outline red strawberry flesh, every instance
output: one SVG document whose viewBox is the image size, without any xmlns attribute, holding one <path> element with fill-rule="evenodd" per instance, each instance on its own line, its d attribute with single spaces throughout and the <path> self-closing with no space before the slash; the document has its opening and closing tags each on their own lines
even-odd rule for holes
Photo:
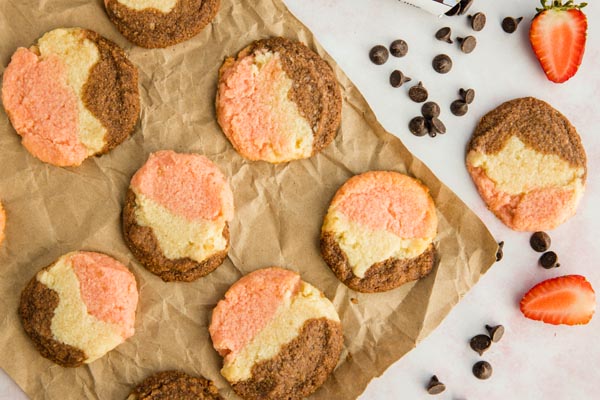
<svg viewBox="0 0 600 400">
<path fill-rule="evenodd" d="M 521 300 L 520 307 L 523 314 L 528 318 L 542 321 L 546 323 L 557 325 L 561 324 L 572 325 L 587 324 L 591 319 L 595 311 L 596 304 L 594 291 L 591 285 L 583 276 L 575 275 L 568 275 L 543 281 L 532 288 Z"/>
</svg>

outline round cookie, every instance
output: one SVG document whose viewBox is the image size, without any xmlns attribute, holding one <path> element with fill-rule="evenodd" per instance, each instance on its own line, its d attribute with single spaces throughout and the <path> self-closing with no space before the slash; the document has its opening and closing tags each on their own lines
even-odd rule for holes
<svg viewBox="0 0 600 400">
<path fill-rule="evenodd" d="M 287 399 L 292 400 L 305 398 L 318 389 L 326 380 L 337 364 L 343 347 L 343 335 L 339 317 L 333 305 L 318 289 L 303 281 L 297 273 L 279 268 L 266 268 L 248 274 L 232 285 L 214 309 L 209 330 L 214 347 L 225 360 L 221 373 L 230 383 L 237 394 L 247 400 Z"/>
<path fill-rule="evenodd" d="M 519 231 L 542 231 L 554 229 L 575 214 L 577 206 L 584 192 L 587 171 L 585 151 L 576 130 L 562 114 L 543 101 L 529 97 L 506 102 L 483 117 L 470 140 L 466 161 L 467 168 L 482 198 L 493 213 L 510 228 Z"/>
<path fill-rule="evenodd" d="M 235 58 L 227 58 L 220 69 L 216 101 L 217 119 L 224 133 L 238 153 L 250 160 L 260 160 L 276 163 L 308 158 L 325 148 L 335 137 L 341 121 L 341 92 L 331 67 L 315 53 L 303 44 L 280 37 L 257 41 L 245 48 Z"/>
<path fill-rule="evenodd" d="M 147 378 L 136 387 L 128 397 L 127 400 L 162 400 L 167 399 L 188 400 L 221 400 L 223 399 L 219 394 L 217 389 L 212 382 L 202 377 L 194 377 L 180 371 L 171 370 L 157 373 Z"/>
<path fill-rule="evenodd" d="M 123 342 L 134 334 L 135 314 L 138 301 L 138 294 L 135 277 L 123 264 L 104 254 L 92 252 L 73 252 L 64 255 L 34 276 L 22 292 L 19 308 L 19 313 L 25 330 L 42 356 L 64 367 L 76 367 L 96 360 Z"/>
<path fill-rule="evenodd" d="M 228 223 L 232 220 L 234 212 L 233 195 L 227 180 L 215 164 L 205 157 L 197 154 L 181 154 L 170 151 L 160 151 L 150 155 L 147 162 L 133 175 L 127 195 L 123 212 L 123 230 L 126 243 L 136 258 L 150 271 L 166 281 L 183 281 L 190 282 L 208 274 L 218 267 L 227 256 L 230 244 Z"/>
<path fill-rule="evenodd" d="M 427 275 L 433 267 L 435 259 L 435 250 L 433 242 L 437 232 L 437 216 L 435 206 L 427 188 L 417 180 L 397 172 L 385 171 L 371 171 L 353 177 L 343 184 L 333 198 L 323 223 L 320 240 L 322 256 L 338 279 L 353 290 L 366 293 L 388 291 L 410 281 L 419 279 Z"/>
<path fill-rule="evenodd" d="M 6 215 L 5 211 L 1 202 L 0 203 L 0 245 L 1 245 L 5 238 L 6 219 Z"/>
<path fill-rule="evenodd" d="M 121 143 L 132 133 L 140 112 L 137 71 L 120 48 L 112 42 L 92 31 L 79 28 L 61 28 L 48 32 L 39 39 L 36 45 L 28 49 L 20 47 L 14 54 L 3 76 L 2 101 L 13 126 L 22 139 L 22 144 L 34 156 L 42 161 L 58 166 L 78 166 L 88 157 L 106 153 Z"/>
<path fill-rule="evenodd" d="M 139 46 L 146 48 L 164 48 L 188 40 L 202 31 L 214 18 L 219 10 L 220 0 L 104 0 L 105 7 L 109 18 L 123 35 L 130 41 Z"/>
</svg>

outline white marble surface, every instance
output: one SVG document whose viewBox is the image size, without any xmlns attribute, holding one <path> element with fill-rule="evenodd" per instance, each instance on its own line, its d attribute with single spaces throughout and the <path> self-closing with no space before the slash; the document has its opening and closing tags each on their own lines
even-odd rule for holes
<svg viewBox="0 0 600 400">
<path fill-rule="evenodd" d="M 584 274 L 596 289 L 600 291 L 600 210 L 600 134 L 597 130 L 600 111 L 600 4 L 592 1 L 586 10 L 590 23 L 587 48 L 582 67 L 576 77 L 561 86 L 547 81 L 530 49 L 527 34 L 538 0 L 476 1 L 470 12 L 483 11 L 488 15 L 488 26 L 476 35 L 479 43 L 474 53 L 463 56 L 456 47 L 434 40 L 432 35 L 442 26 L 451 26 L 456 35 L 472 34 L 465 17 L 437 18 L 393 0 L 285 0 L 293 12 L 313 30 L 319 40 L 363 93 L 386 129 L 395 134 L 479 215 L 498 239 L 506 242 L 504 260 L 496 265 L 451 313 L 437 330 L 414 350 L 395 364 L 380 378 L 372 381 L 360 400 L 429 399 L 424 387 L 432 373 L 448 385 L 445 393 L 431 398 L 452 400 L 469 399 L 528 399 L 577 400 L 598 399 L 597 384 L 600 378 L 600 315 L 596 316 L 589 325 L 576 327 L 556 327 L 525 319 L 518 309 L 518 300 L 531 286 L 547 278 L 568 274 Z M 487 211 L 464 168 L 465 147 L 478 119 L 503 101 L 522 96 L 534 96 L 549 102 L 566 115 L 578 129 L 588 153 L 588 184 L 586 194 L 575 217 L 551 233 L 553 245 L 561 260 L 562 267 L 548 272 L 536 265 L 538 255 L 528 247 L 529 234 L 512 232 Z M 388 83 L 389 72 L 399 69 L 416 80 L 422 80 L 430 92 L 430 98 L 442 105 L 442 118 L 449 132 L 434 139 L 413 137 L 407 130 L 408 120 L 419 113 L 420 107 L 408 100 L 406 87 L 393 90 Z M 507 330 L 505 337 L 483 356 L 494 366 L 494 374 L 489 381 L 479 381 L 472 376 L 471 366 L 481 358 L 468 347 L 470 336 L 484 332 L 485 323 L 503 323 Z M 410 46 L 409 54 L 403 59 L 391 58 L 384 66 L 375 66 L 368 60 L 368 51 L 375 44 L 386 45 L 398 37 L 407 40 Z M 477 97 L 467 116 L 460 118 L 451 115 L 448 108 L 461 86 L 477 89 Z M 21 400 L 27 398 L 0 369 L 0 400 Z M 430 65 L 431 59 L 438 53 L 448 53 L 454 60 L 454 69 L 446 76 L 435 74 Z M 500 29 L 500 20 L 508 15 L 526 17 L 516 34 L 508 35 Z"/>
</svg>

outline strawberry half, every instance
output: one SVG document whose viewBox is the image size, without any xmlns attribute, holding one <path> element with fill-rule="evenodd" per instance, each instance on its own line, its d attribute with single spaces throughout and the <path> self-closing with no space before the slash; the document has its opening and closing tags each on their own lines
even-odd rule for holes
<svg viewBox="0 0 600 400">
<path fill-rule="evenodd" d="M 562 83 L 574 76 L 582 62 L 586 43 L 587 19 L 585 14 L 581 10 L 587 3 L 576 5 L 570 0 L 563 4 L 561 0 L 550 0 L 550 5 L 546 4 L 547 0 L 541 0 L 542 8 L 537 9 L 538 13 L 533 20 L 530 31 L 530 40 L 534 51 L 549 80 L 558 83 Z"/>
<path fill-rule="evenodd" d="M 562 324 L 575 325 L 587 324 L 591 319 L 595 311 L 596 304 L 595 299 L 595 293 L 591 285 L 582 275 L 568 275 L 543 281 L 532 288 L 522 299 L 520 303 L 520 308 L 525 317 L 556 325 Z"/>
</svg>

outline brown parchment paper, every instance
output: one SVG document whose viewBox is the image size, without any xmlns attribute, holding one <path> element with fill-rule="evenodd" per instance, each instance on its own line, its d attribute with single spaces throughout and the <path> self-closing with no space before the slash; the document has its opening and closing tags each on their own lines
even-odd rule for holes
<svg viewBox="0 0 600 400">
<path fill-rule="evenodd" d="M 212 308 L 232 283 L 249 271 L 276 265 L 299 271 L 304 279 L 320 288 L 334 303 L 342 319 L 346 345 L 337 369 L 313 399 L 353 399 L 363 392 L 368 382 L 409 351 L 435 328 L 494 261 L 496 243 L 480 220 L 392 135 L 384 131 L 360 93 L 314 39 L 311 33 L 289 13 L 280 0 L 224 0 L 215 21 L 193 40 L 164 50 L 147 50 L 130 45 L 108 21 L 101 0 L 0 0 L 0 67 L 3 72 L 17 46 L 28 47 L 46 31 L 60 27 L 79 26 L 92 29 L 122 45 L 141 73 L 142 116 L 134 135 L 110 154 L 89 160 L 77 168 L 59 168 L 41 163 L 24 150 L 3 109 L 0 113 L 0 195 L 8 214 L 7 239 L 0 249 L 0 365 L 32 399 L 124 399 L 133 385 L 155 371 L 176 368 L 214 380 L 226 399 L 237 398 L 220 375 L 221 360 L 212 347 L 207 329 Z M 245 161 L 233 150 L 215 122 L 214 111 L 217 71 L 225 56 L 234 55 L 251 41 L 279 34 L 306 42 L 333 66 L 343 91 L 343 122 L 335 142 L 314 158 L 282 165 Z M 121 208 L 131 175 L 144 163 L 149 153 L 161 149 L 203 153 L 216 162 L 229 178 L 235 196 L 236 214 L 231 226 L 232 247 L 227 261 L 212 274 L 193 283 L 165 283 L 141 267 L 127 250 L 121 235 Z M 318 241 L 322 219 L 337 188 L 353 174 L 379 169 L 400 171 L 418 177 L 431 189 L 439 214 L 438 263 L 429 277 L 384 294 L 357 294 L 338 282 L 320 256 Z M 105 252 L 126 264 L 136 275 L 140 292 L 135 336 L 96 362 L 76 369 L 64 369 L 40 357 L 23 331 L 16 312 L 19 296 L 27 281 L 39 270 L 64 253 L 81 249 Z"/>
</svg>

